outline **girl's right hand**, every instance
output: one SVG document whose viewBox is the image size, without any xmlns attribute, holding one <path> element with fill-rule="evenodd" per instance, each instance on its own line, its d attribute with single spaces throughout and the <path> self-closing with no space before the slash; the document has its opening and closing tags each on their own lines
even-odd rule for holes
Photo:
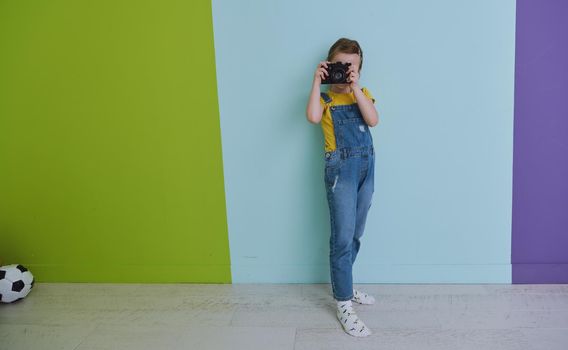
<svg viewBox="0 0 568 350">
<path fill-rule="evenodd" d="M 327 64 L 331 62 L 327 61 L 322 61 L 318 64 L 314 77 L 314 82 L 321 84 L 321 81 L 325 79 L 325 77 L 329 75 L 327 71 Z"/>
</svg>

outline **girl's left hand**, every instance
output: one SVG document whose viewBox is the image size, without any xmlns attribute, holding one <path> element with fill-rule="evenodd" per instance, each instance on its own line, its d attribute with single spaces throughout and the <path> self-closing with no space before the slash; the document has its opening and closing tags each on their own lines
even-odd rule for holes
<svg viewBox="0 0 568 350">
<path fill-rule="evenodd" d="M 348 73 L 348 79 L 349 85 L 352 90 L 358 88 L 358 84 L 359 74 L 358 72 L 354 71 L 353 66 L 350 66 L 347 73 Z"/>
</svg>

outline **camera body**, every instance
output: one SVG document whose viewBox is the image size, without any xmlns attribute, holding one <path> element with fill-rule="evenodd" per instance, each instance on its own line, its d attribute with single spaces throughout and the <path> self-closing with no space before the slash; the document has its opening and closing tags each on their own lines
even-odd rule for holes
<svg viewBox="0 0 568 350">
<path fill-rule="evenodd" d="M 327 66 L 327 72 L 329 73 L 321 83 L 322 84 L 345 84 L 350 82 L 346 80 L 348 77 L 347 72 L 351 63 L 347 62 L 346 63 L 338 62 L 333 63 L 329 63 Z"/>
</svg>

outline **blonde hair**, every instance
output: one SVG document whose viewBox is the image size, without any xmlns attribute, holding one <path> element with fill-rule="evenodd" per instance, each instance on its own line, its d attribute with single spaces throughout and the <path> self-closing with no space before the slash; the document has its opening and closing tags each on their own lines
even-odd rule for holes
<svg viewBox="0 0 568 350">
<path fill-rule="evenodd" d="M 359 72 L 361 71 L 363 63 L 363 52 L 359 44 L 356 40 L 352 40 L 347 38 L 340 38 L 330 47 L 327 58 L 328 61 L 331 61 L 336 54 L 339 53 L 355 54 L 359 54 L 360 58 Z"/>
</svg>

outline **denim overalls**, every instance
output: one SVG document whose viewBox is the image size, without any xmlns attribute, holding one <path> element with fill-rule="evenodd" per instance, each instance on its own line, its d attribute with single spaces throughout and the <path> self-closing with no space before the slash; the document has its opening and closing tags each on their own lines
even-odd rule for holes
<svg viewBox="0 0 568 350">
<path fill-rule="evenodd" d="M 332 290 L 334 299 L 338 301 L 352 300 L 353 296 L 352 266 L 360 249 L 360 239 L 363 233 L 374 190 L 374 153 L 373 140 L 368 126 L 363 118 L 358 105 L 355 103 L 350 105 L 329 106 L 333 123 L 336 142 L 336 149 L 325 153 L 325 174 L 324 179 L 329 207 L 331 228 L 330 243 L 330 271 Z M 321 95 L 326 104 L 332 101 L 330 96 L 323 91 Z"/>
</svg>

